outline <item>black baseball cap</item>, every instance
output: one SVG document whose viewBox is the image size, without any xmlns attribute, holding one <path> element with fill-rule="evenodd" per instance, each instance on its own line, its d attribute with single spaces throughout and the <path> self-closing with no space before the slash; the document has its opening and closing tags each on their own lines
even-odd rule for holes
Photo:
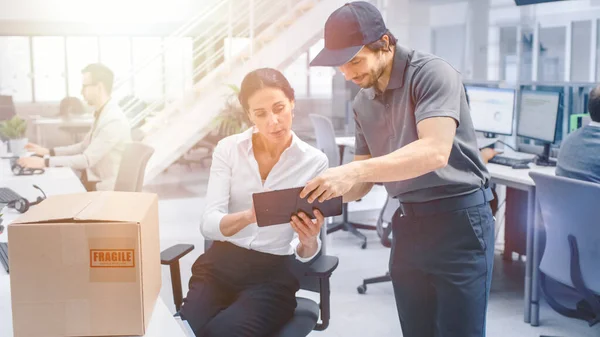
<svg viewBox="0 0 600 337">
<path fill-rule="evenodd" d="M 340 66 L 351 60 L 364 46 L 380 39 L 387 31 L 384 21 L 378 9 L 373 5 L 364 1 L 357 1 L 346 4 L 332 13 L 326 21 L 324 31 L 325 47 L 313 60 L 310 64 L 312 66 Z"/>
</svg>

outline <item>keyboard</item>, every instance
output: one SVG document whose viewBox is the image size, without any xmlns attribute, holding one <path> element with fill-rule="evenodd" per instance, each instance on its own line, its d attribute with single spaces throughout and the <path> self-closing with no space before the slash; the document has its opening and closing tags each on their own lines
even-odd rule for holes
<svg viewBox="0 0 600 337">
<path fill-rule="evenodd" d="M 8 244 L 5 242 L 0 242 L 0 262 L 3 266 L 7 273 L 9 273 L 9 267 L 8 248 Z"/>
<path fill-rule="evenodd" d="M 21 196 L 12 190 L 8 188 L 0 187 L 0 203 L 5 204 L 18 199 L 22 198 Z"/>
<path fill-rule="evenodd" d="M 489 163 L 497 164 L 507 166 L 511 166 L 511 167 L 518 164 L 527 164 L 532 162 L 532 159 L 524 159 L 507 157 L 503 156 L 499 156 L 497 155 L 489 160 Z"/>
</svg>

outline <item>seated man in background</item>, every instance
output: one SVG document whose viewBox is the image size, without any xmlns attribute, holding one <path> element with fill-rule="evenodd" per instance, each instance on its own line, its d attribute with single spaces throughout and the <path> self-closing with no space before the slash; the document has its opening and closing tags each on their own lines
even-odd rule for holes
<svg viewBox="0 0 600 337">
<path fill-rule="evenodd" d="M 101 64 L 90 64 L 82 70 L 83 82 L 81 93 L 88 104 L 94 108 L 94 124 L 82 142 L 73 145 L 49 149 L 31 143 L 26 146 L 27 150 L 41 156 L 51 156 L 45 159 L 38 157 L 25 157 L 18 160 L 19 165 L 29 168 L 57 167 L 61 166 L 83 171 L 82 181 L 88 191 L 99 190 L 113 190 L 115 182 L 126 143 L 131 142 L 131 133 L 130 124 L 116 101 L 111 98 L 114 76 L 112 70 Z"/>
<path fill-rule="evenodd" d="M 556 172 L 557 175 L 591 182 L 600 183 L 600 86 L 593 89 L 590 93 L 588 105 L 588 109 L 592 122 L 588 125 L 582 127 L 571 134 L 562 142 L 558 157 Z"/>
</svg>

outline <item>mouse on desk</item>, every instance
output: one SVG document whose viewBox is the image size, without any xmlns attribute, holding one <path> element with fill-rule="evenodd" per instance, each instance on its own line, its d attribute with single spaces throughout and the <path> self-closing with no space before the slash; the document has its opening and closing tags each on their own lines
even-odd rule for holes
<svg viewBox="0 0 600 337">
<path fill-rule="evenodd" d="M 512 169 L 528 169 L 530 168 L 529 164 L 525 163 L 519 163 L 514 165 L 513 164 Z"/>
</svg>

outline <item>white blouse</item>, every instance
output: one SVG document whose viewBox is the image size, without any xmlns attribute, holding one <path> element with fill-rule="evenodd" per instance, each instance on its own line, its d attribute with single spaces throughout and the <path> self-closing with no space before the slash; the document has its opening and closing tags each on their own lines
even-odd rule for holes
<svg viewBox="0 0 600 337">
<path fill-rule="evenodd" d="M 218 143 L 214 151 L 206 198 L 206 206 L 201 222 L 200 229 L 205 238 L 220 241 L 226 241 L 241 247 L 275 255 L 290 255 L 294 253 L 300 261 L 305 262 L 311 260 L 314 256 L 303 258 L 297 255 L 296 251 L 299 241 L 295 232 L 289 223 L 264 227 L 258 227 L 256 223 L 249 225 L 234 235 L 227 237 L 223 235 L 220 229 L 220 222 L 225 215 L 242 211 L 249 209 L 252 204 L 252 194 L 268 190 L 276 190 L 303 186 L 310 180 L 328 168 L 328 161 L 325 154 L 301 140 L 292 132 L 292 143 L 281 155 L 279 161 L 275 164 L 264 183 L 261 178 L 257 162 L 254 156 L 252 145 L 252 136 L 255 130 L 251 128 L 245 132 L 225 138 Z M 317 237 L 319 247 L 318 252 L 321 246 L 321 240 Z"/>
</svg>

